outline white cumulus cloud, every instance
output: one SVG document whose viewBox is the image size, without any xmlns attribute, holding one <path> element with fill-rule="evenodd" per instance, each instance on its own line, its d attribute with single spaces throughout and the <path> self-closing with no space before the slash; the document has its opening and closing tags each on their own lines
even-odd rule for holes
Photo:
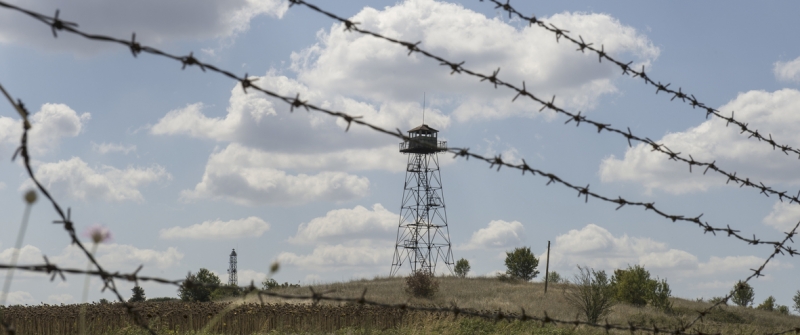
<svg viewBox="0 0 800 335">
<path fill-rule="evenodd" d="M 146 168 L 139 168 L 129 167 L 121 170 L 110 166 L 91 167 L 79 157 L 74 157 L 68 160 L 63 160 L 53 163 L 46 163 L 39 165 L 36 171 L 37 178 L 50 190 L 57 194 L 66 195 L 75 199 L 86 200 L 102 200 L 110 202 L 131 201 L 140 202 L 144 200 L 139 188 L 151 183 L 167 179 L 171 179 L 171 175 L 162 167 L 158 165 Z M 28 189 L 28 183 L 24 183 L 19 189 Z"/>
<path fill-rule="evenodd" d="M 716 161 L 717 166 L 729 172 L 736 171 L 738 176 L 773 186 L 779 191 L 786 191 L 782 187 L 800 184 L 800 177 L 796 172 L 796 161 L 788 158 L 779 150 L 773 150 L 762 141 L 758 141 L 741 134 L 739 129 L 733 126 L 726 126 L 726 121 L 718 118 L 713 118 L 683 132 L 670 133 L 655 142 L 665 145 L 674 152 L 680 152 L 685 158 L 691 155 L 696 160 L 706 162 Z M 600 166 L 601 180 L 605 182 L 623 181 L 641 184 L 647 191 L 660 190 L 675 194 L 708 190 L 711 186 L 725 186 L 726 177 L 709 171 L 705 176 L 702 168 L 694 167 L 694 173 L 690 174 L 685 163 L 670 161 L 669 156 L 653 151 L 644 143 L 628 149 L 622 158 L 611 156 L 603 160 Z M 719 109 L 725 116 L 734 111 L 736 119 L 746 121 L 750 129 L 760 130 L 763 136 L 771 135 L 774 140 L 780 143 L 800 143 L 800 134 L 796 130 L 800 125 L 800 114 L 795 111 L 800 103 L 800 90 L 784 89 L 775 92 L 753 91 L 742 93 Z"/>
<path fill-rule="evenodd" d="M 0 300 L 5 300 L 5 306 L 22 305 L 32 305 L 37 303 L 37 301 L 29 292 L 23 291 L 12 291 L 7 294 L 3 292 L 0 292 Z"/>
<path fill-rule="evenodd" d="M 160 230 L 160 238 L 165 239 L 231 239 L 247 237 L 258 237 L 271 228 L 269 224 L 260 218 L 252 216 L 251 217 L 235 220 L 223 221 L 218 219 L 213 221 L 207 221 L 186 227 L 173 227 Z"/>
<path fill-rule="evenodd" d="M 781 81 L 800 82 L 800 57 L 793 60 L 784 62 L 782 61 L 778 61 L 774 63 L 773 71 L 776 78 Z"/>
<path fill-rule="evenodd" d="M 391 263 L 392 258 L 394 251 L 394 246 L 387 243 L 373 243 L 369 240 L 361 240 L 333 245 L 325 244 L 315 247 L 310 254 L 305 255 L 288 252 L 283 252 L 278 255 L 277 260 L 282 264 L 286 264 L 295 266 L 306 269 L 312 269 L 327 268 L 331 269 L 348 268 L 359 268 L 380 266 L 384 266 Z"/>
<path fill-rule="evenodd" d="M 66 105 L 60 104 L 47 103 L 42 106 L 39 111 L 34 112 L 29 118 L 31 125 L 28 142 L 29 147 L 34 155 L 43 154 L 56 148 L 63 137 L 75 137 L 81 133 L 86 122 L 91 119 L 90 113 L 79 114 Z M 22 121 L 18 118 L 0 116 L 0 145 L 18 147 L 22 132 Z"/>
<path fill-rule="evenodd" d="M 463 250 L 504 248 L 509 248 L 518 246 L 525 241 L 525 230 L 522 224 L 518 221 L 509 222 L 501 220 L 492 220 L 486 228 L 482 228 L 475 232 L 467 243 L 459 248 Z"/>
<path fill-rule="evenodd" d="M 181 193 L 183 200 L 205 199 L 203 198 L 222 199 L 245 205 L 270 204 L 283 204 L 292 205 L 321 200 L 339 202 L 347 201 L 365 196 L 369 189 L 369 182 L 367 178 L 336 171 L 326 171 L 315 174 L 299 174 L 293 175 L 264 165 L 257 156 L 250 156 L 248 148 L 236 147 L 213 153 L 209 159 L 202 179 L 193 190 L 186 190 Z"/>
<path fill-rule="evenodd" d="M 99 144 L 92 142 L 92 150 L 101 154 L 114 153 L 120 153 L 127 154 L 131 152 L 135 152 L 137 149 L 137 145 L 125 145 L 113 143 L 103 143 Z"/>
<path fill-rule="evenodd" d="M 387 210 L 380 204 L 374 204 L 371 210 L 359 205 L 352 209 L 339 209 L 330 211 L 323 217 L 316 218 L 307 223 L 302 223 L 298 228 L 297 234 L 289 239 L 290 243 L 301 244 L 316 244 L 322 242 L 341 242 L 352 239 L 367 238 L 390 240 L 395 238 L 399 219 L 398 215 Z"/>
<path fill-rule="evenodd" d="M 54 304 L 66 304 L 75 303 L 74 298 L 72 295 L 68 294 L 58 294 L 54 295 L 49 295 L 47 299 L 49 303 Z"/>
<path fill-rule="evenodd" d="M 776 202 L 773 206 L 772 210 L 762 221 L 763 223 L 776 229 L 782 232 L 789 232 L 800 220 L 800 205 L 788 202 Z"/>
<path fill-rule="evenodd" d="M 51 15 L 59 8 L 61 20 L 78 23 L 81 30 L 125 39 L 130 38 L 132 32 L 136 33 L 137 41 L 151 45 L 160 45 L 178 40 L 217 38 L 229 38 L 249 29 L 250 20 L 258 16 L 264 15 L 281 18 L 287 9 L 287 2 L 282 0 L 232 0 L 221 2 L 210 0 L 199 0 L 190 2 L 149 0 L 130 2 L 100 2 L 88 0 L 78 0 L 61 3 L 50 0 L 29 0 L 21 2 L 16 1 L 18 6 Z M 0 13 L 0 43 L 8 43 L 30 45 L 53 50 L 65 50 L 81 54 L 86 54 L 105 48 L 114 47 L 106 43 L 100 43 L 89 41 L 65 32 L 59 33 L 58 39 L 54 39 L 48 28 L 40 22 L 16 11 L 5 10 Z"/>
<path fill-rule="evenodd" d="M 421 47 L 454 62 L 465 61 L 465 67 L 487 74 L 501 67 L 500 77 L 506 81 L 519 84 L 525 80 L 527 90 L 548 97 L 555 95 L 557 104 L 573 108 L 593 108 L 599 96 L 617 91 L 612 81 L 619 71 L 609 64 L 598 64 L 595 56 L 575 52 L 574 47 L 558 44 L 550 33 L 535 27 L 516 28 L 496 18 L 490 18 L 455 4 L 426 0 L 409 0 L 379 10 L 367 7 L 349 19 L 360 23 L 358 27 L 394 38 L 419 43 Z M 454 116 L 461 121 L 535 114 L 529 102 L 511 103 L 512 92 L 492 87 L 460 75 L 450 75 L 450 69 L 417 54 L 408 55 L 408 48 L 371 37 L 344 31 L 342 24 L 335 24 L 319 35 L 319 42 L 292 55 L 292 69 L 298 73 L 299 80 L 327 92 L 350 95 L 373 101 L 418 101 L 420 92 L 436 92 L 439 97 L 431 100 L 433 106 L 449 101 L 455 103 Z M 659 49 L 634 29 L 605 14 L 561 13 L 543 19 L 599 45 L 604 45 L 605 51 L 634 58 L 637 66 L 647 65 L 659 55 Z"/>
</svg>

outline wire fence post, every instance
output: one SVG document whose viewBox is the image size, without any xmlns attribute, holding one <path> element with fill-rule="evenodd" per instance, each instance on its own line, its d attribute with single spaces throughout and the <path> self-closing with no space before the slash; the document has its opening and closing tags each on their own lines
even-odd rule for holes
<svg viewBox="0 0 800 335">
<path fill-rule="evenodd" d="M 545 283 L 544 288 L 544 292 L 546 295 L 549 279 L 549 265 L 550 245 L 550 241 L 548 241 L 547 249 L 546 266 Z"/>
</svg>

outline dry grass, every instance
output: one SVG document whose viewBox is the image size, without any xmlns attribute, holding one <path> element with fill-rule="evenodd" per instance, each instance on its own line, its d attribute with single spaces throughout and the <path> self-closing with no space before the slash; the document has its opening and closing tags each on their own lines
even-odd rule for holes
<svg viewBox="0 0 800 335">
<path fill-rule="evenodd" d="M 494 278 L 471 278 L 439 277 L 440 289 L 433 299 L 412 298 L 405 293 L 403 278 L 379 278 L 318 285 L 314 286 L 315 292 L 328 291 L 330 296 L 350 297 L 359 297 L 366 287 L 366 299 L 386 303 L 404 303 L 423 305 L 451 306 L 453 303 L 460 307 L 492 312 L 499 310 L 518 313 L 522 307 L 530 315 L 543 316 L 545 312 L 552 318 L 571 320 L 578 319 L 585 320 L 580 312 L 567 304 L 564 293 L 570 286 L 566 284 L 549 285 L 548 293 L 544 295 L 544 283 L 504 282 Z M 770 333 L 800 327 L 800 317 L 734 306 L 723 306 L 716 309 L 691 329 L 695 331 L 731 334 Z M 667 313 L 648 307 L 636 307 L 624 304 L 616 304 L 607 319 L 608 323 L 625 324 L 631 323 L 649 327 L 654 324 L 661 329 L 673 329 L 691 321 L 698 315 L 697 311 L 703 310 L 709 307 L 709 303 L 672 297 L 673 313 Z M 309 294 L 309 287 L 282 288 L 279 292 L 295 294 Z M 580 328 L 577 333 L 605 333 L 596 329 L 588 329 Z M 308 303 L 308 301 L 297 301 L 294 303 Z"/>
</svg>

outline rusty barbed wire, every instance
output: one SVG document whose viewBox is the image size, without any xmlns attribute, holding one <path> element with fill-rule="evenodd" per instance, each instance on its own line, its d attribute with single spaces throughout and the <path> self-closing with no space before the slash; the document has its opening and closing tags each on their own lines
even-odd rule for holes
<svg viewBox="0 0 800 335">
<path fill-rule="evenodd" d="M 404 135 L 398 128 L 396 132 L 387 130 L 345 113 L 337 112 L 314 106 L 306 101 L 301 100 L 299 94 L 293 98 L 275 93 L 259 87 L 246 75 L 241 78 L 225 70 L 220 69 L 210 64 L 204 63 L 194 58 L 192 53 L 184 57 L 175 56 L 151 47 L 143 46 L 136 42 L 134 34 L 130 42 L 106 36 L 89 34 L 77 30 L 77 24 L 59 20 L 57 10 L 55 18 L 28 11 L 0 1 L 0 6 L 17 10 L 34 17 L 51 26 L 54 36 L 57 36 L 56 31 L 68 31 L 82 36 L 89 39 L 119 43 L 128 46 L 134 56 L 142 52 L 167 57 L 181 62 L 183 67 L 195 65 L 199 67 L 204 71 L 208 69 L 238 80 L 244 90 L 251 88 L 283 101 L 290 105 L 290 111 L 300 108 L 322 112 L 332 116 L 341 118 L 348 123 L 347 131 L 352 123 L 368 127 L 374 130 L 408 141 L 414 141 Z M 516 165 L 504 162 L 500 156 L 491 158 L 469 152 L 469 149 L 450 148 L 448 152 L 467 158 L 472 157 L 489 163 L 491 169 L 497 164 L 497 170 L 504 166 L 521 170 L 523 174 L 527 171 L 534 175 L 538 174 L 549 179 L 548 184 L 555 182 L 576 190 L 579 196 L 584 196 L 587 202 L 589 196 L 620 205 L 617 210 L 625 205 L 643 206 L 646 210 L 651 209 L 660 215 L 673 221 L 681 220 L 695 223 L 704 228 L 704 232 L 723 232 L 752 244 L 772 244 L 776 251 L 757 269 L 751 269 L 755 273 L 746 279 L 760 276 L 767 263 L 779 253 L 788 253 L 791 257 L 798 253 L 790 247 L 785 246 L 786 241 L 790 240 L 796 233 L 797 225 L 793 231 L 787 233 L 783 241 L 762 241 L 755 238 L 749 239 L 739 235 L 739 231 L 729 228 L 716 228 L 699 220 L 702 215 L 695 218 L 667 214 L 655 208 L 654 203 L 630 202 L 620 197 L 616 199 L 609 198 L 589 191 L 589 185 L 581 187 L 568 183 L 552 173 L 548 173 L 532 168 L 523 160 L 521 164 Z M 132 274 L 123 275 L 118 273 L 114 274 L 105 271 L 80 243 L 75 235 L 69 216 L 69 210 L 65 216 L 61 208 L 43 187 L 35 178 L 29 164 L 29 159 L 27 151 L 27 131 L 30 127 L 26 110 L 23 116 L 24 129 L 21 148 L 14 155 L 20 154 L 24 158 L 29 175 L 37 186 L 53 204 L 62 219 L 59 223 L 63 223 L 74 243 L 78 243 L 90 259 L 98 268 L 95 274 L 83 273 L 100 276 L 104 281 L 105 288 L 111 289 L 123 303 L 125 301 L 117 291 L 113 280 L 125 276 L 134 280 L 145 280 L 135 274 L 141 269 L 141 267 Z M 383 304 L 367 301 L 362 297 L 358 299 L 348 298 L 328 297 L 312 291 L 312 296 L 304 296 L 278 295 L 271 292 L 260 292 L 259 296 L 264 295 L 295 299 L 328 300 L 357 302 L 389 307 L 410 308 L 404 304 Z M 606 329 L 631 330 L 633 326 L 606 325 L 592 324 L 576 320 L 572 321 L 556 320 L 548 317 L 540 318 L 526 316 L 523 311 L 522 317 L 513 317 L 524 321 L 539 321 L 546 323 L 573 324 L 577 326 L 583 324 Z M 513 88 L 513 85 L 502 82 L 497 77 L 497 70 L 492 76 L 478 75 L 496 85 L 501 85 Z M 491 318 L 497 320 L 511 318 L 499 312 L 495 314 L 476 314 L 472 316 Z M 455 314 L 473 315 L 470 312 L 453 307 L 435 309 L 439 311 L 451 311 Z M 585 122 L 590 123 L 594 122 L 578 115 L 575 119 L 576 123 Z M 664 330 L 638 327 L 634 330 L 644 330 L 656 333 Z M 15 104 L 11 98 L 10 101 L 18 111 L 24 107 L 21 103 Z M 633 137 L 629 129 L 628 141 L 632 138 L 647 143 L 653 143 Z M 551 101 L 547 103 L 540 101 L 548 108 L 556 108 Z M 52 266 L 48 268 L 46 264 L 42 271 L 56 271 Z M 176 281 L 169 281 L 165 279 L 163 283 L 176 284 Z M 517 95 L 527 95 L 537 99 L 525 91 Z M 415 43 L 413 47 L 409 46 L 410 52 L 417 48 Z M 598 127 L 598 132 L 609 126 Z M 354 25 L 345 25 L 354 30 Z M 681 331 L 674 334 L 689 334 Z M 303 1 L 292 1 L 292 3 L 299 3 Z M 413 307 L 419 310 L 426 310 L 417 307 Z M 131 314 L 136 312 L 130 309 Z M 699 319 L 703 316 L 702 311 Z"/>
<path fill-rule="evenodd" d="M 650 327 L 606 323 L 602 324 L 577 320 L 565 320 L 549 317 L 544 310 L 544 316 L 527 315 L 523 308 L 519 313 L 499 310 L 493 313 L 487 313 L 470 309 L 460 308 L 454 304 L 450 307 L 420 306 L 410 305 L 406 303 L 397 304 L 385 303 L 366 299 L 366 288 L 360 297 L 340 297 L 326 295 L 333 292 L 318 292 L 309 286 L 311 293 L 307 295 L 289 294 L 280 293 L 256 288 L 252 280 L 249 286 L 235 286 L 247 294 L 257 294 L 262 305 L 264 304 L 263 297 L 272 297 L 284 300 L 309 300 L 316 304 L 321 301 L 343 302 L 413 311 L 445 313 L 451 314 L 456 318 L 460 315 L 475 317 L 496 321 L 508 321 L 517 320 L 523 322 L 538 322 L 544 324 L 565 325 L 576 327 L 582 325 L 608 330 L 637 331 L 644 331 L 656 334 L 663 333 L 682 335 L 721 335 L 721 333 L 705 333 L 701 331 L 692 332 L 687 330 L 722 302 L 715 304 L 703 311 L 696 311 L 700 315 L 690 323 L 675 329 L 660 329 L 654 325 Z M 191 280 L 172 280 L 163 278 L 138 275 L 138 271 L 131 273 L 111 273 L 94 270 L 90 271 L 72 268 L 61 268 L 45 259 L 45 264 L 23 265 L 0 264 L 0 269 L 13 269 L 30 272 L 45 273 L 51 276 L 51 281 L 58 277 L 67 280 L 63 273 L 111 277 L 136 283 L 149 281 L 181 287 L 202 287 L 210 289 L 226 288 L 231 289 L 229 285 L 204 283 Z M 768 262 L 778 254 L 781 250 L 776 248 L 755 273 L 746 278 L 744 282 L 759 276 Z M 785 330 L 763 335 L 779 335 L 794 332 L 800 332 L 800 327 L 793 327 Z M 793 235 L 800 225 L 799 221 L 792 231 L 786 235 Z M 726 302 L 730 295 L 725 297 Z"/>
<path fill-rule="evenodd" d="M 440 64 L 448 66 L 452 69 L 451 73 L 462 73 L 481 78 L 481 82 L 486 81 L 496 88 L 498 85 L 507 87 L 517 92 L 512 101 L 516 100 L 519 96 L 526 96 L 541 104 L 540 112 L 546 108 L 568 116 L 566 124 L 574 121 L 577 127 L 583 122 L 594 125 L 599 133 L 603 130 L 620 135 L 626 138 L 630 148 L 633 140 L 642 143 L 650 147 L 651 152 L 656 151 L 668 156 L 669 160 L 687 163 L 690 173 L 694 172 L 692 166 L 705 167 L 704 176 L 710 169 L 728 178 L 726 184 L 732 181 L 741 187 L 747 186 L 758 190 L 768 198 L 770 194 L 776 195 L 782 203 L 785 197 L 790 203 L 800 204 L 800 189 L 796 195 L 792 195 L 785 191 L 778 191 L 759 181 L 751 181 L 749 177 L 739 177 L 736 172 L 729 172 L 717 166 L 715 159 L 712 163 L 695 160 L 689 153 L 688 158 L 681 156 L 681 152 L 675 152 L 671 150 L 664 144 L 659 144 L 647 137 L 641 137 L 633 134 L 628 126 L 627 132 L 613 127 L 609 124 L 602 123 L 589 119 L 580 112 L 576 114 L 554 105 L 555 96 L 549 101 L 541 99 L 526 90 L 524 81 L 522 89 L 498 78 L 500 68 L 493 72 L 491 76 L 473 71 L 463 67 L 464 61 L 457 63 L 445 59 L 420 48 L 421 42 L 414 43 L 399 40 L 357 27 L 358 22 L 354 22 L 320 8 L 303 0 L 289 0 L 292 5 L 303 5 L 309 8 L 344 24 L 347 31 L 354 31 L 404 46 L 409 50 L 408 56 L 415 52 L 440 62 Z M 773 145 L 773 149 L 781 146 L 773 141 L 770 134 L 770 141 Z"/>
<path fill-rule="evenodd" d="M 188 56 L 178 56 L 136 42 L 134 32 L 130 41 L 112 37 L 87 33 L 77 29 L 77 24 L 59 19 L 57 15 L 53 17 L 27 10 L 4 2 L 0 0 L 0 6 L 25 13 L 50 26 L 56 36 L 56 31 L 67 31 L 91 40 L 115 43 L 125 46 L 131 50 L 134 57 L 143 52 L 172 59 L 182 63 L 183 70 L 187 66 L 197 66 L 205 72 L 210 71 L 224 75 L 239 82 L 246 94 L 248 88 L 255 90 L 282 101 L 290 106 L 290 112 L 302 108 L 308 111 L 316 111 L 344 120 L 347 124 L 345 131 L 354 123 L 405 141 L 416 141 L 404 135 L 400 129 L 389 130 L 365 121 L 359 117 L 313 105 L 301 99 L 299 93 L 295 96 L 284 96 L 261 87 L 254 83 L 254 79 L 247 76 L 240 77 L 227 70 L 221 69 L 212 64 L 203 62 L 195 58 L 191 52 Z M 730 237 L 734 237 L 752 245 L 765 244 L 780 246 L 791 255 L 799 253 L 790 247 L 786 247 L 776 241 L 762 241 L 753 234 L 753 239 L 740 235 L 740 231 L 732 228 L 728 225 L 724 228 L 714 227 L 700 220 L 703 214 L 696 217 L 670 214 L 658 209 L 654 203 L 628 201 L 620 196 L 615 199 L 589 191 L 589 185 L 582 187 L 565 181 L 554 174 L 531 168 L 523 159 L 521 164 L 517 165 L 502 161 L 502 156 L 488 157 L 470 152 L 468 148 L 447 148 L 449 152 L 461 157 L 472 157 L 486 162 L 492 167 L 497 166 L 498 170 L 503 166 L 521 170 L 523 174 L 527 171 L 549 179 L 547 185 L 554 182 L 564 185 L 578 192 L 578 196 L 584 196 L 587 202 L 589 196 L 619 205 L 617 209 L 627 205 L 642 207 L 646 210 L 652 210 L 659 215 L 669 220 L 695 223 L 707 233 L 723 232 Z M 290 0 L 290 4 L 302 4 L 337 20 L 344 22 L 346 29 L 354 30 L 399 44 L 407 46 L 411 52 L 418 52 L 435 59 L 454 66 L 454 71 L 467 73 L 488 80 L 496 85 L 501 85 L 514 89 L 518 88 L 497 78 L 497 71 L 490 77 L 462 68 L 462 63 L 452 63 L 421 49 L 415 44 L 396 40 L 371 32 L 357 28 L 355 23 L 300 0 Z M 566 122 L 575 120 L 578 125 L 583 121 L 597 126 L 598 132 L 604 129 L 621 134 L 628 138 L 629 146 L 631 139 L 650 144 L 656 150 L 669 153 L 672 159 L 681 160 L 680 156 L 647 138 L 643 139 L 616 129 L 604 124 L 589 120 L 579 114 L 575 115 L 554 105 L 552 101 L 546 103 L 524 90 L 518 92 L 544 104 L 542 109 L 549 108 L 573 117 Z M 734 173 L 727 173 L 716 167 L 715 163 L 701 163 L 692 159 L 688 166 L 708 164 L 705 168 L 724 173 L 732 181 L 753 187 L 762 188 L 762 194 L 774 193 L 779 195 L 779 199 L 787 198 L 794 202 L 800 203 L 800 192 L 795 196 L 787 196 L 785 192 L 774 191 L 761 183 L 757 186 L 747 178 L 743 180 Z"/>
<path fill-rule="evenodd" d="M 495 9 L 501 8 L 509 14 L 510 19 L 514 14 L 521 20 L 529 22 L 529 26 L 535 26 L 549 31 L 555 34 L 557 43 L 562 38 L 569 41 L 578 46 L 576 50 L 583 53 L 587 50 L 597 53 L 599 62 L 605 59 L 619 66 L 623 75 L 629 75 L 642 78 L 646 84 L 650 84 L 657 89 L 656 94 L 662 91 L 672 95 L 671 101 L 677 98 L 684 102 L 688 102 L 694 109 L 698 107 L 706 111 L 706 120 L 711 114 L 726 121 L 726 126 L 732 123 L 741 129 L 740 134 L 745 133 L 749 134 L 748 138 L 756 138 L 759 142 L 763 141 L 767 144 L 772 146 L 773 150 L 778 148 L 787 155 L 790 151 L 797 154 L 800 160 L 800 150 L 781 144 L 773 139 L 769 132 L 766 138 L 756 130 L 751 130 L 746 123 L 735 119 L 733 110 L 730 117 L 723 116 L 721 111 L 708 106 L 701 102 L 692 94 L 685 92 L 680 88 L 676 91 L 669 88 L 670 83 L 664 84 L 654 81 L 646 74 L 643 66 L 641 71 L 637 71 L 630 66 L 633 62 L 624 63 L 609 56 L 602 45 L 599 50 L 593 47 L 593 43 L 586 42 L 579 34 L 578 40 L 569 35 L 569 31 L 559 28 L 551 23 L 546 23 L 533 16 L 527 16 L 518 11 L 511 5 L 509 0 L 504 3 L 497 0 L 487 0 L 495 5 Z"/>
<path fill-rule="evenodd" d="M 107 272 L 105 272 L 92 253 L 87 250 L 83 243 L 78 239 L 71 216 L 71 210 L 67 209 L 66 216 L 60 206 L 47 190 L 39 181 L 33 172 L 30 161 L 30 156 L 28 150 L 28 133 L 32 126 L 28 118 L 29 113 L 20 99 L 14 100 L 10 94 L 0 84 L 0 90 L 21 117 L 23 130 L 19 146 L 12 157 L 12 162 L 18 156 L 22 158 L 24 167 L 27 172 L 29 177 L 36 186 L 36 187 L 50 202 L 61 219 L 53 222 L 55 224 L 62 224 L 70 239 L 72 245 L 76 245 L 84 254 L 92 265 L 97 268 L 103 283 L 103 287 L 102 291 L 108 290 L 114 294 L 124 305 L 127 311 L 139 325 L 154 335 L 156 334 L 148 325 L 138 312 L 135 311 L 133 306 L 127 303 L 117 289 L 113 277 L 106 276 Z M 2 319 L 2 314 L 0 314 L 0 323 L 9 335 L 15 335 L 14 329 Z"/>
</svg>

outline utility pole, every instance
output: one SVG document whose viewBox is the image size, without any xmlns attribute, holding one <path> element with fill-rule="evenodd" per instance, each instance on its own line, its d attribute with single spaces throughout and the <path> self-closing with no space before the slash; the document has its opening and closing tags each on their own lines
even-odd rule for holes
<svg viewBox="0 0 800 335">
<path fill-rule="evenodd" d="M 548 241 L 547 251 L 546 266 L 545 285 L 544 292 L 546 295 L 549 279 L 549 266 L 550 246 L 550 241 Z"/>
</svg>

